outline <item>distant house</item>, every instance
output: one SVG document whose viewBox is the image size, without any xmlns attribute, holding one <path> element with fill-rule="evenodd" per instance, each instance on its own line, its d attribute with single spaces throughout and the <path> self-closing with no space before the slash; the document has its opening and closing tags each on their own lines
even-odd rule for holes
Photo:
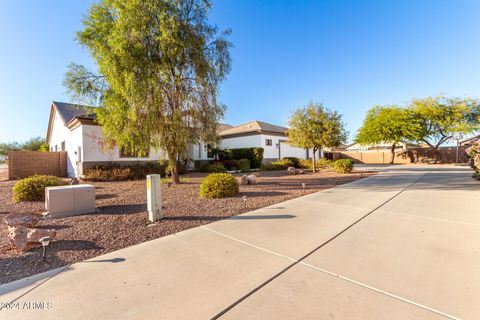
<svg viewBox="0 0 480 320">
<path fill-rule="evenodd" d="M 313 155 L 312 150 L 300 148 L 290 145 L 287 141 L 287 128 L 259 121 L 253 121 L 221 131 L 220 134 L 222 148 L 233 148 L 262 147 L 264 150 L 264 161 L 271 161 L 280 159 L 286 157 L 296 157 L 302 159 L 310 159 Z M 320 157 L 321 151 L 317 151 L 317 158 Z"/>
<path fill-rule="evenodd" d="M 106 148 L 101 127 L 95 120 L 95 113 L 91 112 L 92 108 L 80 105 L 60 102 L 52 102 L 46 139 L 51 151 L 67 151 L 67 168 L 68 176 L 73 177 L 82 175 L 85 169 L 91 168 L 97 165 L 105 165 L 113 162 L 125 165 L 134 164 L 142 164 L 167 158 L 163 152 L 156 150 L 151 150 L 147 156 L 140 157 L 134 152 L 129 153 L 117 148 Z M 287 143 L 286 128 L 258 121 L 254 121 L 234 127 L 226 124 L 219 124 L 219 134 L 222 148 L 235 148 L 258 147 L 264 148 L 264 160 L 275 160 L 285 157 L 297 157 L 303 159 L 311 158 L 312 151 L 292 146 Z M 188 167 L 193 169 L 196 162 L 201 162 L 214 160 L 213 155 L 209 153 L 209 144 L 202 142 L 191 144 L 186 151 L 185 157 L 188 158 Z M 317 157 L 321 156 L 319 151 Z"/>
<path fill-rule="evenodd" d="M 478 140 L 480 140 L 480 134 L 469 138 L 467 138 L 463 140 L 459 141 L 459 145 L 468 147 L 469 146 L 474 142 Z"/>
</svg>

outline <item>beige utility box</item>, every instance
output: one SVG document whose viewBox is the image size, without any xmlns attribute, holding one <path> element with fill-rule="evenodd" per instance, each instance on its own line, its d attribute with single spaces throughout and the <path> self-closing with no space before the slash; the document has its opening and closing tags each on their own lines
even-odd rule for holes
<svg viewBox="0 0 480 320">
<path fill-rule="evenodd" d="M 95 203 L 95 190 L 94 185 L 82 184 L 80 185 L 49 187 L 45 188 L 45 207 L 48 213 L 48 216 L 52 218 L 58 218 L 96 212 Z"/>
</svg>

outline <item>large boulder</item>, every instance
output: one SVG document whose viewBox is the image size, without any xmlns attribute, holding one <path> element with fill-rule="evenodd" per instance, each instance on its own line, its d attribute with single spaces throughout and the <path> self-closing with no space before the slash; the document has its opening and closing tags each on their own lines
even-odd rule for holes
<svg viewBox="0 0 480 320">
<path fill-rule="evenodd" d="M 37 225 L 40 219 L 36 216 L 28 213 L 12 213 L 8 215 L 4 218 L 4 219 L 7 224 L 8 225 L 14 227 L 22 226 L 30 228 L 32 228 Z"/>
<path fill-rule="evenodd" d="M 49 236 L 53 240 L 56 235 L 56 231 L 52 229 L 34 229 L 28 228 L 24 226 L 12 226 L 8 228 L 8 235 L 13 245 L 17 248 L 24 251 L 34 248 L 42 247 L 39 241 L 41 238 Z"/>
</svg>

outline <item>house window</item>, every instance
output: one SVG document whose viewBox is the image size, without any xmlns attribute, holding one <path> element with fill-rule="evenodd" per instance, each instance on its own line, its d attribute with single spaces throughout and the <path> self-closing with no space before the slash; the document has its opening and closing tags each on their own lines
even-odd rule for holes
<svg viewBox="0 0 480 320">
<path fill-rule="evenodd" d="M 145 152 L 140 155 L 140 152 L 134 146 L 133 150 L 128 150 L 122 147 L 119 151 L 119 157 L 122 158 L 147 158 L 149 157 L 149 153 L 148 150 L 145 154 Z"/>
<path fill-rule="evenodd" d="M 268 146 L 272 146 L 272 139 L 265 139 L 265 145 Z"/>
</svg>

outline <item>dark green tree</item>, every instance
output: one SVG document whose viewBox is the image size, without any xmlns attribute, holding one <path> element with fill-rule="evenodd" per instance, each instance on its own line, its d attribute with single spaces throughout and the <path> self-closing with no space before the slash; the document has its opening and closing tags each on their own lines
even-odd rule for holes
<svg viewBox="0 0 480 320">
<path fill-rule="evenodd" d="M 289 143 L 295 146 L 313 150 L 313 172 L 316 172 L 316 152 L 320 149 L 326 147 L 330 148 L 337 147 L 346 141 L 346 132 L 340 114 L 335 111 L 325 109 L 321 103 L 311 102 L 305 107 L 295 110 L 292 114 L 288 122 L 289 126 L 287 133 Z"/>
<path fill-rule="evenodd" d="M 367 113 L 362 126 L 358 131 L 355 142 L 362 144 L 368 144 L 391 143 L 391 151 L 392 155 L 390 164 L 394 162 L 396 145 L 401 142 L 415 141 L 419 137 L 422 128 L 420 120 L 416 118 L 414 112 L 408 109 L 395 106 L 376 106 L 369 110 Z"/>
<path fill-rule="evenodd" d="M 465 135 L 480 129 L 480 102 L 476 99 L 449 98 L 441 95 L 436 97 L 430 97 L 419 99 L 414 99 L 411 101 L 410 108 L 415 115 L 415 117 L 421 121 L 421 131 L 417 140 L 421 142 L 425 143 L 437 153 L 439 147 L 446 142 L 454 137 L 455 134 L 463 134 Z"/>
<path fill-rule="evenodd" d="M 83 23 L 84 29 L 76 34 L 79 43 L 88 49 L 98 68 L 98 74 L 72 63 L 65 77 L 65 84 L 75 98 L 84 97 L 98 104 L 97 119 L 102 126 L 105 139 L 112 145 L 145 153 L 152 148 L 165 152 L 172 167 L 172 178 L 175 183 L 179 183 L 177 159 L 185 153 L 189 144 L 200 141 L 215 142 L 218 122 L 224 114 L 225 106 L 217 101 L 219 86 L 230 69 L 228 31 L 219 33 L 216 27 L 208 24 L 207 15 L 211 8 L 210 2 L 203 0 L 104 0 L 92 5 Z"/>
</svg>

